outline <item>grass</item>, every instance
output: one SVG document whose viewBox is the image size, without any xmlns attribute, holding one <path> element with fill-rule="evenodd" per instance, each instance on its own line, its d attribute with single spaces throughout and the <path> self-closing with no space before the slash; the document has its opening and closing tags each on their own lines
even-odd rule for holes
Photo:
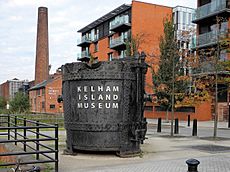
<svg viewBox="0 0 230 172">
<path fill-rule="evenodd" d="M 55 115 L 47 114 L 10 114 L 10 115 L 19 117 L 20 118 L 26 118 L 27 120 L 38 121 L 42 123 L 50 124 L 53 125 L 57 123 L 60 128 L 63 128 L 64 126 L 64 119 L 63 115 L 59 114 Z M 23 124 L 23 120 L 18 120 L 18 124 Z M 6 120 L 7 120 L 7 118 L 3 119 Z M 1 111 L 0 113 L 1 115 Z M 6 114 L 5 112 L 4 114 Z"/>
</svg>

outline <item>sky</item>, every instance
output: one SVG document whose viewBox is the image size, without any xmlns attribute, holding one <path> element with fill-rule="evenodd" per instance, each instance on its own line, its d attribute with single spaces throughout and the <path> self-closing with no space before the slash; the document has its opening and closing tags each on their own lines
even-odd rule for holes
<svg viewBox="0 0 230 172">
<path fill-rule="evenodd" d="M 123 4 L 131 4 L 131 0 L 0 0 L 0 77 L 0 84 L 14 78 L 17 78 L 21 80 L 28 80 L 30 81 L 34 79 L 36 44 L 37 20 L 38 7 L 43 6 L 48 7 L 49 47 L 49 61 L 51 65 L 51 73 L 55 72 L 57 68 L 67 63 L 76 62 L 77 60 L 77 54 L 80 53 L 80 49 L 77 45 L 81 35 L 77 31 L 110 11 Z M 145 2 L 173 7 L 178 5 L 196 8 L 196 0 L 138 0 Z"/>
</svg>

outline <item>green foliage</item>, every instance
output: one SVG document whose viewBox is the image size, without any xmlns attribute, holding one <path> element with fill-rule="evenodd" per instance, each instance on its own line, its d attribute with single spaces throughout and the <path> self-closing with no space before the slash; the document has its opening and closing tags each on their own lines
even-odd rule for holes
<svg viewBox="0 0 230 172">
<path fill-rule="evenodd" d="M 6 102 L 4 98 L 0 96 L 0 109 L 5 109 L 6 107 Z"/>
<path fill-rule="evenodd" d="M 173 80 L 175 84 L 175 92 L 185 92 L 188 83 L 184 80 L 178 79 L 180 80 L 176 80 L 176 78 L 178 78 L 183 75 L 183 70 L 179 55 L 177 48 L 177 43 L 175 42 L 174 35 L 174 29 L 172 21 L 171 21 L 167 19 L 164 22 L 164 34 L 160 39 L 160 58 L 159 69 L 157 73 L 153 72 L 153 83 L 155 88 L 155 92 L 157 96 L 158 102 L 161 106 L 163 106 L 167 109 L 171 108 L 171 101 L 172 97 L 171 97 L 173 86 Z M 173 76 L 173 70 L 174 72 L 174 79 Z"/>
<path fill-rule="evenodd" d="M 29 100 L 28 96 L 21 92 L 17 92 L 19 93 L 16 93 L 15 97 L 10 101 L 10 111 L 12 111 L 14 113 L 23 113 L 28 111 L 30 107 Z"/>
<path fill-rule="evenodd" d="M 145 38 L 145 34 L 143 33 L 138 33 L 140 34 L 133 35 L 127 40 L 126 41 L 126 56 L 135 56 L 137 54 L 141 44 L 144 43 Z"/>
</svg>

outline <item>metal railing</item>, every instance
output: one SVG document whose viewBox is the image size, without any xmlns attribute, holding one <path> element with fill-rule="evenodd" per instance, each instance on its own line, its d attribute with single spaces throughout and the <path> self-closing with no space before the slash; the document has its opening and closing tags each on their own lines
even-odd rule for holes
<svg viewBox="0 0 230 172">
<path fill-rule="evenodd" d="M 216 1 L 211 1 L 213 2 L 209 3 L 197 8 L 196 14 L 196 18 L 195 20 L 199 19 L 212 14 L 216 12 L 220 11 L 226 8 L 228 8 L 227 5 L 227 0 L 214 0 Z"/>
<path fill-rule="evenodd" d="M 192 38 L 193 39 L 191 47 L 192 46 L 193 48 L 198 47 L 204 46 L 212 44 L 216 44 L 218 40 L 218 33 L 219 35 L 219 39 L 221 40 L 227 38 L 228 38 L 228 36 L 229 30 L 228 29 L 220 31 L 220 33 L 217 32 L 219 31 L 213 31 L 198 35 L 197 36 Z"/>
<path fill-rule="evenodd" d="M 81 41 L 82 42 L 91 42 L 91 37 L 89 36 L 82 36 Z"/>
<path fill-rule="evenodd" d="M 126 44 L 127 38 L 123 37 L 124 36 L 119 36 L 119 37 L 111 39 L 110 44 L 110 48 L 113 47 L 123 44 Z"/>
<path fill-rule="evenodd" d="M 129 17 L 130 16 L 126 15 L 118 18 L 120 19 L 118 20 L 114 19 L 111 23 L 110 29 L 113 29 L 120 25 L 124 24 L 128 24 L 129 22 Z"/>
<path fill-rule="evenodd" d="M 31 155 L 35 155 L 34 160 L 20 162 L 20 165 L 32 164 L 45 163 L 55 163 L 54 172 L 58 172 L 58 124 L 52 125 L 47 124 L 37 121 L 27 120 L 26 118 L 22 118 L 12 115 L 0 115 L 0 136 L 4 137 L 4 138 L 0 140 L 0 144 L 5 144 L 14 143 L 15 145 L 22 146 L 23 151 L 11 152 L 0 152 L 0 157 L 12 156 Z M 8 166 L 17 165 L 19 162 L 1 162 L 0 166 Z M 54 134 L 54 137 L 50 136 L 50 134 L 46 134 L 44 130 L 43 132 L 41 129 L 47 129 Z M 49 142 L 53 142 L 54 148 L 44 144 L 44 142 Z M 35 143 L 35 147 L 34 145 L 28 143 Z M 44 156 L 41 159 L 40 155 Z M 4 136 L 8 136 L 6 138 Z"/>
</svg>

